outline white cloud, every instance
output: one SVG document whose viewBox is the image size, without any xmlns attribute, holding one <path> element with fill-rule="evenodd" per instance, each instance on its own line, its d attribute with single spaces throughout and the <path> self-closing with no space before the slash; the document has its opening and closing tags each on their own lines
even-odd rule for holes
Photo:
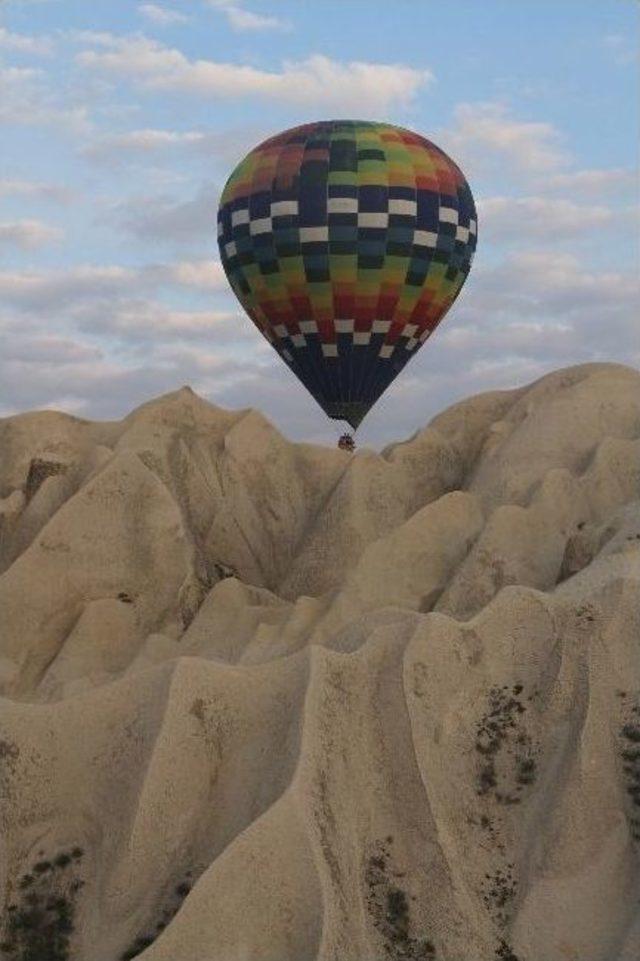
<svg viewBox="0 0 640 961">
<path fill-rule="evenodd" d="M 207 6 L 219 11 L 225 15 L 233 30 L 242 31 L 289 30 L 291 26 L 290 22 L 272 15 L 260 14 L 247 10 L 230 0 L 207 0 Z"/>
<path fill-rule="evenodd" d="M 135 268 L 128 268 L 116 265 L 81 265 L 64 270 L 0 271 L 0 301 L 19 309 L 29 311 L 44 309 L 53 311 L 72 305 L 106 299 L 112 302 L 118 298 L 139 296 L 162 287 L 173 287 L 211 293 L 229 290 L 221 263 L 214 258 L 207 260 L 180 261 L 164 264 L 150 264 Z"/>
<path fill-rule="evenodd" d="M 73 413 L 82 411 L 93 417 L 123 416 L 129 407 L 142 403 L 158 393 L 172 390 L 188 380 L 188 374 L 174 366 L 167 364 L 163 366 L 149 362 L 135 365 L 105 358 L 95 360 L 55 362 L 44 357 L 37 361 L 16 361 L 0 359 L 3 386 L 6 397 L 12 399 L 11 405 L 20 410 L 47 409 L 60 409 Z"/>
<path fill-rule="evenodd" d="M 553 316 L 556 320 L 584 321 L 588 315 L 600 325 L 597 337 L 598 347 L 607 346 L 613 354 L 618 350 L 619 344 L 613 327 L 603 323 L 604 314 L 616 314 L 622 320 L 635 322 L 640 296 L 640 281 L 632 271 L 597 271 L 581 262 L 579 258 L 559 251 L 541 250 L 529 250 L 511 254 L 496 267 L 482 271 L 473 269 L 468 282 L 472 288 L 456 307 L 456 314 L 470 319 L 475 312 L 479 317 L 511 316 L 511 320 L 528 320 L 531 316 L 546 320 Z"/>
<path fill-rule="evenodd" d="M 71 363 L 82 361 L 99 359 L 103 354 L 99 347 L 75 341 L 70 338 L 57 336 L 38 332 L 25 334 L 21 337 L 16 336 L 17 331 L 14 327 L 11 337 L 6 337 L 5 349 L 3 349 L 3 358 L 7 360 L 34 363 L 42 362 L 49 363 Z"/>
<path fill-rule="evenodd" d="M 63 238 L 63 233 L 61 229 L 46 224 L 38 220 L 23 219 L 18 221 L 8 222 L 0 222 L 0 246 L 7 247 L 16 247 L 24 250 L 36 248 Z"/>
<path fill-rule="evenodd" d="M 185 344 L 169 350 L 161 346 L 151 353 L 147 347 L 136 358 L 114 354 L 95 359 L 51 363 L 45 356 L 37 361 L 10 361 L 0 357 L 0 372 L 9 410 L 29 410 L 55 407 L 72 413 L 82 411 L 83 416 L 112 419 L 125 416 L 135 407 L 162 393 L 173 391 L 186 384 L 197 386 L 205 377 L 212 383 L 213 402 L 221 402 L 215 397 L 231 385 L 247 379 L 254 371 L 261 374 L 261 369 L 253 360 L 227 357 L 218 354 L 214 346 L 204 351 L 201 345 L 190 351 Z"/>
<path fill-rule="evenodd" d="M 226 5 L 224 11 L 232 28 L 239 31 L 287 30 L 291 28 L 288 22 L 273 16 L 258 14 L 233 5 Z"/>
<path fill-rule="evenodd" d="M 221 262 L 215 260 L 203 259 L 204 260 L 182 261 L 157 267 L 146 268 L 147 272 L 158 279 L 161 283 L 187 287 L 204 291 L 216 291 L 227 290 L 228 284 Z"/>
<path fill-rule="evenodd" d="M 73 197 L 73 191 L 66 187 L 57 184 L 6 178 L 0 180 L 0 198 L 7 197 L 29 197 L 59 203 L 69 203 Z"/>
<path fill-rule="evenodd" d="M 0 47 L 12 51 L 25 54 L 44 55 L 51 53 L 52 49 L 52 43 L 49 37 L 38 37 L 20 34 L 12 33 L 0 26 Z"/>
<path fill-rule="evenodd" d="M 49 307 L 54 310 L 84 298 L 108 297 L 126 290 L 137 279 L 137 271 L 119 266 L 79 266 L 68 270 L 14 271 L 0 272 L 0 299 L 6 304 L 29 310 Z"/>
<path fill-rule="evenodd" d="M 503 364 L 504 358 L 532 351 L 536 354 L 552 337 L 557 350 L 562 341 L 573 338 L 574 329 L 570 324 L 551 321 L 546 322 L 528 321 L 514 321 L 507 323 L 503 323 L 498 327 L 470 323 L 463 326 L 456 326 L 450 329 L 445 328 L 439 337 L 441 344 L 454 350 L 475 351 L 485 359 L 488 352 L 499 348 L 499 363 Z"/>
<path fill-rule="evenodd" d="M 189 18 L 184 14 L 174 9 L 158 5 L 154 3 L 143 3 L 138 5 L 138 9 L 141 15 L 157 25 L 163 26 L 167 26 L 172 24 L 188 22 Z"/>
<path fill-rule="evenodd" d="M 42 74 L 41 71 L 35 68 L 11 67 L 0 67 L 0 90 L 5 96 L 16 86 L 32 80 Z"/>
<path fill-rule="evenodd" d="M 555 172 L 569 161 L 568 155 L 563 147 L 561 134 L 548 122 L 521 121 L 511 116 L 509 109 L 504 104 L 491 102 L 463 103 L 455 106 L 452 124 L 441 132 L 442 144 L 461 164 L 464 170 L 476 171 L 478 175 L 493 170 L 500 170 L 505 163 L 513 171 L 530 175 L 540 175 Z"/>
<path fill-rule="evenodd" d="M 107 48 L 115 45 L 123 38 L 108 31 L 100 31 L 73 29 L 66 32 L 66 35 L 70 40 L 79 44 L 84 43 L 90 44 Z"/>
<path fill-rule="evenodd" d="M 479 220 L 485 240 L 508 241 L 520 240 L 524 242 L 541 238 L 550 243 L 558 239 L 582 235 L 586 232 L 612 223 L 619 215 L 604 205 L 581 205 L 562 199 L 532 196 L 528 197 L 491 197 L 478 201 Z"/>
<path fill-rule="evenodd" d="M 242 156 L 256 144 L 267 138 L 270 132 L 266 127 L 248 126 L 216 130 L 164 130 L 152 128 L 138 129 L 107 135 L 86 144 L 81 151 L 84 157 L 91 161 L 113 166 L 124 165 L 164 155 L 172 159 L 176 151 L 194 158 L 205 158 L 209 170 L 214 163 L 222 165 L 225 172 L 237 163 Z M 174 174 L 177 183 L 181 175 Z M 162 177 L 167 178 L 167 167 Z"/>
<path fill-rule="evenodd" d="M 89 129 L 88 112 L 86 106 L 69 105 L 63 102 L 57 92 L 51 88 L 49 80 L 41 70 L 30 68 L 10 67 L 4 68 L 0 67 L 0 123 L 30 126 L 53 126 L 59 129 L 63 128 L 76 132 L 85 132 Z"/>
<path fill-rule="evenodd" d="M 136 197 L 117 204 L 108 215 L 108 219 L 126 232 L 139 239 L 159 245 L 191 245 L 208 239 L 213 249 L 216 242 L 216 221 L 219 192 L 213 185 L 205 184 L 198 191 L 193 199 L 184 201 L 161 195 Z"/>
<path fill-rule="evenodd" d="M 147 154 L 169 147 L 180 146 L 200 145 L 206 137 L 204 133 L 193 131 L 173 131 L 147 128 L 106 136 L 87 146 L 83 152 L 87 156 L 99 159 L 113 159 L 121 155 L 134 153 Z"/>
<path fill-rule="evenodd" d="M 553 174 L 540 180 L 537 186 L 541 189 L 566 191 L 583 193 L 589 195 L 607 194 L 622 190 L 630 190 L 635 187 L 636 194 L 639 186 L 638 173 L 632 168 L 601 168 L 578 170 L 562 173 Z"/>
<path fill-rule="evenodd" d="M 88 402 L 86 398 L 76 396 L 70 393 L 66 393 L 47 402 L 47 409 L 79 416 L 87 410 Z"/>
<path fill-rule="evenodd" d="M 0 273 L 0 300 L 4 308 L 0 320 L 0 336 L 7 346 L 0 356 L 0 381 L 3 385 L 3 404 L 7 411 L 57 406 L 70 411 L 86 408 L 90 416 L 120 415 L 149 397 L 194 381 L 206 374 L 213 377 L 219 389 L 243 376 L 256 365 L 252 353 L 261 354 L 261 340 L 232 297 L 214 299 L 211 295 L 228 288 L 220 263 L 180 261 L 166 264 L 148 264 L 134 269 L 115 265 L 88 265 L 68 269 Z M 180 290 L 182 303 L 204 292 L 204 307 L 176 306 L 156 298 L 165 287 L 170 295 Z M 60 399 L 73 397 L 73 408 Z"/>
<path fill-rule="evenodd" d="M 339 115 L 348 115 L 356 111 L 369 115 L 385 113 L 394 105 L 406 106 L 414 99 L 418 91 L 431 83 L 434 77 L 428 69 L 419 70 L 408 66 L 355 61 L 343 63 L 318 54 L 299 62 L 285 62 L 280 71 L 265 71 L 250 66 L 206 60 L 189 60 L 182 52 L 141 36 L 101 37 L 100 43 L 106 50 L 86 50 L 77 55 L 78 62 L 88 68 L 131 78 L 150 90 L 169 90 L 206 96 L 231 98 L 258 97 L 296 105 L 316 104 L 330 107 Z"/>
<path fill-rule="evenodd" d="M 11 319 L 0 319 L 0 327 L 8 348 L 0 354 L 0 381 L 3 385 L 3 409 L 7 411 L 58 407 L 69 411 L 86 410 L 89 416 L 123 416 L 134 406 L 160 393 L 210 377 L 217 392 L 262 368 L 259 361 L 265 350 L 251 351 L 257 337 L 249 321 L 237 312 L 214 310 L 176 310 L 153 300 L 105 300 L 92 303 L 82 302 L 71 308 L 67 306 L 56 315 L 47 303 L 41 311 Z M 56 335 L 51 335 L 52 315 L 55 319 Z"/>
<path fill-rule="evenodd" d="M 88 332 L 120 336 L 129 346 L 141 341 L 154 343 L 154 356 L 170 356 L 184 339 L 208 340 L 218 346 L 237 340 L 244 340 L 252 333 L 250 323 L 242 317 L 240 311 L 190 310 L 172 309 L 161 303 L 150 300 L 131 300 L 114 305 L 113 309 L 105 312 L 103 304 L 78 313 L 76 322 L 80 329 Z M 166 350 L 160 351 L 160 344 L 169 341 Z"/>
</svg>

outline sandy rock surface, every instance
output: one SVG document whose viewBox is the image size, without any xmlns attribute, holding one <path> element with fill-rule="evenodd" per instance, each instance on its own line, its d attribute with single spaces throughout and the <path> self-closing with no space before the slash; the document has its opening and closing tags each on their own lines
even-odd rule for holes
<svg viewBox="0 0 640 961">
<path fill-rule="evenodd" d="M 259 412 L 216 409 L 186 388 L 147 403 L 120 422 L 91 422 L 54 412 L 27 413 L 0 421 L 0 883 L 3 904 L 0 945 L 2 961 L 419 961 L 636 961 L 640 956 L 640 373 L 620 365 L 594 364 L 561 370 L 523 388 L 477 396 L 451 407 L 405 443 L 355 453 L 287 442 Z"/>
</svg>

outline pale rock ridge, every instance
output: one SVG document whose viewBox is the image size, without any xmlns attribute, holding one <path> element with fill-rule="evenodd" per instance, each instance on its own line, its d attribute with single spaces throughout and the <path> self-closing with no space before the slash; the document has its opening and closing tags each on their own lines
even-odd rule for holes
<svg viewBox="0 0 640 961">
<path fill-rule="evenodd" d="M 257 411 L 221 411 L 185 388 L 145 404 L 120 422 L 93 423 L 49 411 L 0 420 L 0 808 L 2 815 L 0 874 L 4 904 L 0 949 L 8 959 L 52 961 L 472 961 L 636 961 L 640 944 L 640 374 L 618 364 L 593 364 L 556 372 L 527 387 L 481 395 L 451 407 L 406 442 L 355 454 L 287 442 Z"/>
</svg>

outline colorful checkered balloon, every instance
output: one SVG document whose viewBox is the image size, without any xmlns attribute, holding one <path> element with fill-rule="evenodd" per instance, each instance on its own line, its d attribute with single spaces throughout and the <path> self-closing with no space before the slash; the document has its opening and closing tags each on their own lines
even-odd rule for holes
<svg viewBox="0 0 640 961">
<path fill-rule="evenodd" d="M 223 191 L 218 216 L 218 237 L 222 262 L 231 285 L 247 314 L 331 418 L 345 420 L 355 429 L 371 407 L 433 331 L 456 298 L 469 271 L 477 239 L 477 216 L 471 191 L 461 171 L 445 153 L 427 139 L 407 130 L 382 123 L 340 120 L 311 123 L 274 136 L 251 151 L 233 171 Z"/>
</svg>

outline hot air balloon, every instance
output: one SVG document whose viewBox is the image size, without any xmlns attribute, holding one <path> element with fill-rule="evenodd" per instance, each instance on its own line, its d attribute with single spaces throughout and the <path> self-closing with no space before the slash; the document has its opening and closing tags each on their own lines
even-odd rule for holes
<svg viewBox="0 0 640 961">
<path fill-rule="evenodd" d="M 477 239 L 477 214 L 469 185 L 457 165 L 435 144 L 412 131 L 383 123 L 334 119 L 307 124 L 273 136 L 249 152 L 233 171 L 222 193 L 218 215 L 218 240 L 223 267 L 233 289 L 250 318 L 329 417 L 347 422 L 354 430 L 412 356 L 424 344 L 457 297 L 469 271 Z M 350 449 L 344 434 L 340 446 Z"/>
</svg>

